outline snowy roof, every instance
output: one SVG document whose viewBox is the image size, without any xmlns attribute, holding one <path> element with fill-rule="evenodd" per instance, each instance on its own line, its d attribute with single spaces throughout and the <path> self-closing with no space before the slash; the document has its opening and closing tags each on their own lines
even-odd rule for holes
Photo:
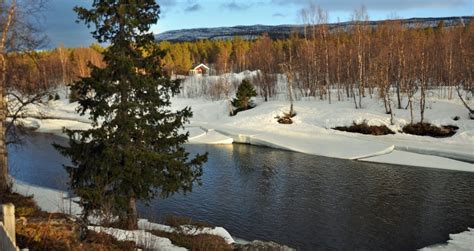
<svg viewBox="0 0 474 251">
<path fill-rule="evenodd" d="M 193 70 L 197 70 L 197 69 L 202 67 L 206 69 L 207 70 L 211 69 L 210 68 L 204 64 L 200 63 L 202 64 L 200 64 L 193 68 Z"/>
</svg>

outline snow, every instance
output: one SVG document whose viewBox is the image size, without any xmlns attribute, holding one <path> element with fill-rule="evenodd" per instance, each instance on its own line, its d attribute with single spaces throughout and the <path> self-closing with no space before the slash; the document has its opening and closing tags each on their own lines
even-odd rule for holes
<svg viewBox="0 0 474 251">
<path fill-rule="evenodd" d="M 77 201 L 77 198 L 73 198 L 69 197 L 67 192 L 64 191 L 51 189 L 32 185 L 16 180 L 14 180 L 12 189 L 16 192 L 25 196 L 33 196 L 38 206 L 44 211 L 52 213 L 66 213 L 72 215 L 79 215 L 82 211 L 78 204 L 72 201 Z"/>
<path fill-rule="evenodd" d="M 361 161 L 384 163 L 396 164 L 412 166 L 425 167 L 453 170 L 460 171 L 473 172 L 473 165 L 468 163 L 441 157 L 420 154 L 395 150 L 389 154 L 372 157 L 371 158 L 361 159 Z"/>
<path fill-rule="evenodd" d="M 189 139 L 189 143 L 194 144 L 231 144 L 235 141 L 230 137 L 226 136 L 212 129 L 207 130 L 205 129 L 200 129 L 203 133 L 199 135 L 194 137 L 190 137 Z"/>
<path fill-rule="evenodd" d="M 348 159 L 357 159 L 369 156 L 386 153 L 393 150 L 393 145 L 386 144 L 355 139 L 349 141 L 344 137 L 335 135 L 315 134 L 308 134 L 299 132 L 277 131 L 271 131 L 263 132 L 256 130 L 244 130 L 220 126 L 216 126 L 216 131 L 233 138 L 234 142 L 251 144 L 305 153 L 330 157 Z M 358 144 L 360 147 L 353 149 L 354 144 Z"/>
<path fill-rule="evenodd" d="M 182 251 L 187 249 L 173 245 L 168 238 L 159 237 L 152 234 L 143 230 L 124 230 L 115 228 L 111 228 L 95 226 L 89 226 L 88 229 L 99 233 L 105 233 L 110 235 L 120 241 L 131 241 L 135 242 L 138 246 L 147 250 L 173 251 Z"/>
<path fill-rule="evenodd" d="M 395 109 L 394 125 L 390 125 L 390 116 L 384 113 L 383 100 L 367 97 L 362 99 L 363 109 L 355 109 L 352 100 L 344 97 L 342 101 L 338 101 L 334 92 L 332 104 L 320 99 L 298 97 L 294 104 L 297 114 L 292 125 L 282 125 L 277 123 L 275 117 L 289 111 L 289 103 L 286 99 L 284 78 L 279 77 L 276 96 L 273 100 L 265 102 L 260 98 L 256 99 L 257 106 L 250 110 L 241 112 L 232 117 L 228 116 L 228 102 L 223 96 L 214 100 L 205 93 L 223 77 L 230 82 L 231 92 L 235 91 L 236 84 L 242 79 L 255 76 L 256 72 L 247 71 L 237 74 L 228 74 L 224 76 L 216 76 L 186 79 L 183 84 L 185 92 L 172 99 L 172 109 L 181 109 L 188 106 L 192 108 L 193 117 L 186 129 L 190 133 L 189 144 L 220 144 L 245 143 L 265 146 L 311 154 L 337 158 L 369 161 L 465 171 L 474 171 L 474 120 L 469 120 L 467 111 L 457 98 L 450 100 L 439 98 L 435 91 L 431 91 L 427 101 L 427 108 L 425 112 L 426 121 L 436 125 L 455 125 L 460 128 L 452 138 L 437 138 L 409 135 L 400 132 L 402 127 L 410 122 L 410 111 L 403 109 Z M 78 103 L 69 104 L 66 99 L 56 100 L 45 106 L 31 108 L 28 113 L 46 114 L 49 119 L 28 118 L 23 121 L 41 132 L 49 132 L 64 136 L 61 131 L 63 127 L 74 129 L 86 129 L 91 126 L 86 116 L 78 116 L 75 112 Z M 370 125 L 385 125 L 395 132 L 395 135 L 376 136 L 364 135 L 333 130 L 333 127 L 351 125 L 354 121 L 358 123 L 365 121 Z M 415 122 L 419 121 L 418 103 L 414 103 Z M 461 118 L 457 121 L 452 120 L 456 116 Z M 202 97 L 188 98 L 201 95 Z"/>
<path fill-rule="evenodd" d="M 221 227 L 217 227 L 211 228 L 208 227 L 198 228 L 194 226 L 182 226 L 182 228 L 178 230 L 169 226 L 164 225 L 150 222 L 145 219 L 140 219 L 138 222 L 139 229 L 148 230 L 158 230 L 166 232 L 178 232 L 182 233 L 186 235 L 195 235 L 206 234 L 219 236 L 223 238 L 229 245 L 235 242 L 233 238 L 228 231 Z"/>
<path fill-rule="evenodd" d="M 455 251 L 453 250 L 460 251 L 474 251 L 474 229 L 472 228 L 468 228 L 468 231 L 463 232 L 456 234 L 451 234 L 449 235 L 450 239 L 447 244 L 436 245 L 430 246 L 422 249 L 420 250 L 427 251 Z"/>
</svg>

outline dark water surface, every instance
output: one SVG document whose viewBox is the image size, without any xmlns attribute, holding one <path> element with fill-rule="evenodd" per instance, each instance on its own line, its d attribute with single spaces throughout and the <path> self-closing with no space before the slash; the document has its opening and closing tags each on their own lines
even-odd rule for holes
<svg viewBox="0 0 474 251">
<path fill-rule="evenodd" d="M 226 228 L 232 235 L 251 240 L 256 239 L 276 241 L 303 250 L 412 250 L 447 241 L 449 234 L 466 231 L 468 227 L 474 227 L 474 173 L 460 172 L 414 167 L 376 164 L 334 159 L 247 145 L 214 146 L 206 145 L 190 145 L 186 148 L 192 153 L 209 151 L 209 161 L 204 168 L 203 185 L 185 196 L 177 195 L 167 199 L 153 201 L 148 208 L 141 206 L 141 216 L 159 221 L 169 214 L 186 216 Z M 64 139 L 46 134 L 37 134 L 28 138 L 26 146 L 19 148 L 10 148 L 9 162 L 13 170 L 12 174 L 16 179 L 33 184 L 65 190 L 67 177 L 60 164 L 68 162 L 49 145 L 54 141 L 64 143 Z"/>
</svg>

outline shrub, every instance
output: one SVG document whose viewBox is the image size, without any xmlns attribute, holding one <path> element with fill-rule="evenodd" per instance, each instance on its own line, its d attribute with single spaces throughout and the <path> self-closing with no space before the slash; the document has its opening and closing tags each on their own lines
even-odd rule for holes
<svg viewBox="0 0 474 251">
<path fill-rule="evenodd" d="M 73 91 L 71 91 L 69 95 L 69 102 L 72 103 L 78 101 L 79 96 L 77 92 Z"/>
<path fill-rule="evenodd" d="M 409 124 L 403 127 L 402 131 L 405 133 L 415 135 L 423 136 L 427 136 L 439 138 L 450 137 L 454 135 L 457 131 L 459 127 L 453 125 L 435 126 L 429 123 L 418 123 L 414 124 Z"/>
<path fill-rule="evenodd" d="M 340 131 L 344 131 L 348 132 L 365 134 L 370 135 L 381 135 L 396 134 L 386 126 L 385 125 L 379 126 L 369 126 L 366 121 L 361 122 L 363 123 L 358 124 L 355 122 L 352 123 L 354 124 L 348 127 L 346 126 L 338 127 L 332 128 Z"/>
<path fill-rule="evenodd" d="M 274 118 L 278 120 L 276 121 L 281 124 L 292 124 L 293 122 L 292 118 L 296 116 L 296 113 L 292 112 L 294 113 L 283 113 L 283 116 L 277 116 Z"/>
</svg>

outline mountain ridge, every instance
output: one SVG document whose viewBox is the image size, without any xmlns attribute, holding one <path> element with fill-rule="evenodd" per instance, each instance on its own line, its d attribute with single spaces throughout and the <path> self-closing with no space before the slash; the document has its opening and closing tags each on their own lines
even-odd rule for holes
<svg viewBox="0 0 474 251">
<path fill-rule="evenodd" d="M 208 39 L 214 40 L 225 39 L 230 39 L 237 36 L 247 39 L 253 39 L 266 33 L 273 39 L 288 38 L 293 31 L 302 34 L 305 26 L 301 24 L 263 25 L 259 24 L 254 25 L 240 25 L 228 27 L 199 28 L 183 29 L 167 31 L 154 36 L 157 41 L 183 42 L 188 41 L 194 41 Z M 440 21 L 444 21 L 446 27 L 457 25 L 461 23 L 467 24 L 469 22 L 474 19 L 474 16 L 457 16 L 455 17 L 437 17 L 419 18 L 397 19 L 394 21 L 400 21 L 409 28 L 421 25 L 421 27 L 436 27 Z M 352 21 L 345 21 L 347 22 L 333 23 L 329 23 L 328 26 L 330 31 L 338 28 L 347 29 L 355 23 Z M 368 26 L 375 26 L 388 20 L 380 20 L 378 21 L 368 21 Z"/>
</svg>

